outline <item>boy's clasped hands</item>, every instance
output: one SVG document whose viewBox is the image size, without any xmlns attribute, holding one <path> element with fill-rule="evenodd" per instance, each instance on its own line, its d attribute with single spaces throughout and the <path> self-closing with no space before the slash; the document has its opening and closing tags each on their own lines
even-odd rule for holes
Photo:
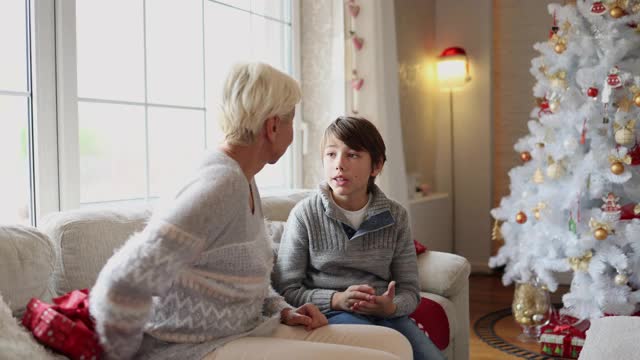
<svg viewBox="0 0 640 360">
<path fill-rule="evenodd" d="M 336 292 L 331 299 L 331 309 L 336 310 L 349 311 L 365 315 L 370 315 L 382 317 L 389 317 L 396 313 L 396 305 L 393 301 L 395 294 L 395 281 L 390 281 L 386 292 L 379 296 L 375 296 L 375 289 L 368 285 L 353 285 L 349 287 L 343 292 Z"/>
</svg>

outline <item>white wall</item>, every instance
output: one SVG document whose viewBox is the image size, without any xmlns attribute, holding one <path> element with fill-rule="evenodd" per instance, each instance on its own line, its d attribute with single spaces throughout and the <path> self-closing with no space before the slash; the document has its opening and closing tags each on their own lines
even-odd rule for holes
<svg viewBox="0 0 640 360">
<path fill-rule="evenodd" d="M 454 251 L 468 259 L 471 263 L 474 271 L 487 271 L 490 252 L 490 235 L 491 227 L 490 214 L 492 195 L 492 60 L 492 0 L 437 0 L 435 22 L 436 46 L 440 51 L 449 46 L 460 46 L 466 49 L 470 60 L 472 81 L 463 89 L 454 93 L 454 127 L 453 131 L 454 145 L 454 182 L 453 186 L 454 202 Z M 449 121 L 449 94 L 440 92 L 436 114 L 437 125 L 440 129 L 439 133 L 448 133 Z M 437 163 L 448 163 L 451 159 L 447 152 L 439 152 Z M 449 137 L 443 136 L 437 140 L 441 141 L 439 148 L 449 148 Z M 444 183 L 449 174 L 443 173 L 437 175 L 439 182 Z"/>
</svg>

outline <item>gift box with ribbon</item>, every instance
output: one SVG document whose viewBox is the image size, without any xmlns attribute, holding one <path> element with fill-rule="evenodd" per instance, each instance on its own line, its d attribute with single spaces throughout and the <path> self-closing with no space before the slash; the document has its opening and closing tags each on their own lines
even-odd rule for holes
<svg viewBox="0 0 640 360">
<path fill-rule="evenodd" d="M 36 298 L 31 298 L 21 322 L 30 331 L 38 341 L 50 348 L 74 360 L 78 359 L 99 359 L 103 351 L 99 344 L 97 335 L 94 330 L 94 324 L 89 314 L 88 301 L 88 289 L 75 290 L 60 297 L 53 299 L 54 305 L 48 304 Z"/>
<path fill-rule="evenodd" d="M 590 325 L 588 320 L 579 320 L 570 316 L 554 314 L 551 318 L 549 324 L 542 327 L 540 336 L 541 352 L 550 356 L 573 359 L 577 359 L 583 346 L 587 331 Z"/>
</svg>

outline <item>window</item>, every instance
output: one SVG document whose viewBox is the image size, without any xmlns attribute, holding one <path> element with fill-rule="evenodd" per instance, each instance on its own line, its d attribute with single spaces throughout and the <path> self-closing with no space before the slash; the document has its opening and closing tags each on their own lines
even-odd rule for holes
<svg viewBox="0 0 640 360">
<path fill-rule="evenodd" d="M 153 198 L 172 190 L 194 171 L 205 149 L 216 146 L 223 138 L 217 123 L 217 106 L 224 78 L 233 63 L 240 61 L 261 60 L 292 74 L 291 2 L 286 0 L 217 1 L 203 0 L 116 0 L 105 2 L 77 1 L 76 7 L 77 74 L 80 204 Z M 261 187 L 291 187 L 291 156 L 287 155 L 281 162 L 264 170 L 256 179 Z M 113 26 L 113 19 L 118 19 L 118 26 Z"/>
<path fill-rule="evenodd" d="M 27 5 L 24 1 L 6 1 L 0 2 L 0 47 L 4 52 L 0 59 L 0 168 L 2 172 L 0 184 L 0 223 L 14 223 L 29 224 L 32 218 L 31 193 L 32 176 L 30 156 L 31 140 L 31 97 L 29 59 L 29 47 L 28 14 Z"/>
<path fill-rule="evenodd" d="M 0 167 L 3 171 L 0 193 L 0 223 L 35 223 L 38 215 L 87 205 L 151 199 L 173 190 L 193 173 L 206 149 L 215 147 L 223 138 L 217 124 L 218 106 L 223 80 L 232 64 L 239 61 L 263 61 L 295 76 L 297 65 L 295 28 L 298 0 L 132 0 L 43 2 L 30 0 L 8 0 L 0 2 L 0 44 L 4 52 L 0 60 Z M 301 176 L 294 171 L 294 160 L 301 157 L 290 150 L 276 165 L 268 165 L 256 178 L 261 189 L 292 187 Z"/>
</svg>

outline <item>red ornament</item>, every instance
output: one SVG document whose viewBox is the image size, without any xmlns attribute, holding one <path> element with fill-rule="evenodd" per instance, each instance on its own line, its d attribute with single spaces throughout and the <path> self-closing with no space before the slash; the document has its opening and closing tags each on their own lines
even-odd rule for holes
<svg viewBox="0 0 640 360">
<path fill-rule="evenodd" d="M 640 146 L 636 143 L 627 154 L 631 157 L 632 161 L 631 165 L 634 166 L 640 165 Z"/>
<path fill-rule="evenodd" d="M 525 213 L 521 211 L 517 213 L 515 218 L 516 222 L 520 224 L 524 224 L 527 220 L 527 217 Z"/>
<path fill-rule="evenodd" d="M 594 98 L 598 96 L 599 90 L 598 89 L 594 87 L 590 87 L 589 89 L 588 87 L 587 94 L 588 96 Z"/>
<path fill-rule="evenodd" d="M 621 211 L 620 220 L 630 220 L 636 218 L 640 218 L 640 214 L 636 214 L 634 210 L 637 204 L 635 203 L 630 203 L 621 207 Z"/>
<path fill-rule="evenodd" d="M 606 12 L 606 8 L 603 4 L 603 3 L 599 1 L 592 3 L 591 11 L 592 13 L 600 15 L 604 14 Z"/>
<path fill-rule="evenodd" d="M 613 67 L 615 68 L 611 69 L 607 77 L 607 84 L 613 88 L 618 88 L 622 86 L 622 83 L 620 77 L 618 73 L 619 71 L 617 67 Z"/>
</svg>

